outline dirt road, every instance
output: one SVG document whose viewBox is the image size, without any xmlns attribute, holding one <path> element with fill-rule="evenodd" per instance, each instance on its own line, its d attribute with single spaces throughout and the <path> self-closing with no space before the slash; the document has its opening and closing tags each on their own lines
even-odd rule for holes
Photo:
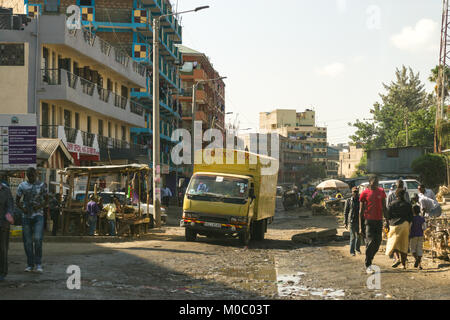
<svg viewBox="0 0 450 320">
<path fill-rule="evenodd" d="M 265 241 L 253 243 L 247 248 L 242 247 L 236 239 L 211 239 L 200 236 L 196 242 L 184 242 L 184 230 L 175 225 L 178 219 L 176 215 L 170 216 L 169 225 L 163 228 L 163 232 L 152 234 L 148 240 L 142 241 L 106 243 L 66 243 L 44 242 L 44 271 L 42 275 L 24 273 L 25 259 L 22 242 L 11 242 L 10 247 L 10 271 L 6 282 L 0 283 L 0 299 L 190 299 L 194 300 L 210 299 L 215 300 L 244 299 L 450 299 L 450 263 L 425 259 L 423 271 L 414 270 L 410 259 L 408 271 L 390 268 L 391 261 L 380 251 L 373 262 L 380 267 L 380 289 L 369 289 L 367 285 L 368 277 L 364 269 L 364 255 L 353 257 L 349 255 L 347 241 L 331 242 L 319 245 L 303 245 L 292 242 L 290 238 L 301 230 L 316 227 L 339 227 L 339 220 L 333 216 L 312 217 L 310 212 L 286 212 L 280 211 L 268 231 Z M 72 265 L 80 266 L 81 274 L 81 290 L 69 290 L 66 285 L 70 275 L 65 272 Z"/>
</svg>

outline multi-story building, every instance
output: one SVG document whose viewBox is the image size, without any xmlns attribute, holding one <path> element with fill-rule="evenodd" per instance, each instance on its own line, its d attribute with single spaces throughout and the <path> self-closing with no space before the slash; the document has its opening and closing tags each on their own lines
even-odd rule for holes
<svg viewBox="0 0 450 320">
<path fill-rule="evenodd" d="M 339 148 L 338 148 L 334 146 L 327 146 L 327 177 L 330 178 L 338 178 L 339 170 L 339 152 L 340 152 Z"/>
<path fill-rule="evenodd" d="M 354 145 L 350 145 L 348 151 L 339 151 L 339 171 L 338 173 L 339 177 L 351 178 L 356 171 L 357 167 L 361 160 L 364 155 L 364 149 L 358 147 Z"/>
<path fill-rule="evenodd" d="M 267 132 L 273 132 L 278 133 L 282 138 L 280 140 L 280 160 L 279 183 L 299 183 L 303 178 L 301 172 L 306 166 L 313 164 L 323 165 L 326 169 L 327 161 L 327 128 L 315 126 L 315 111 L 307 109 L 303 112 L 298 112 L 293 109 L 278 109 L 271 112 L 266 112 L 260 113 L 260 130 Z"/>
<path fill-rule="evenodd" d="M 100 39 L 118 49 L 113 49 L 107 45 L 101 45 L 102 50 L 109 53 L 117 63 L 124 63 L 131 66 L 137 63 L 147 66 L 147 70 L 143 69 L 145 82 L 143 87 L 138 86 L 122 87 L 122 84 L 104 81 L 106 89 L 130 100 L 140 103 L 143 107 L 143 111 L 145 124 L 140 126 L 131 126 L 128 132 L 129 138 L 136 144 L 152 147 L 152 115 L 153 93 L 152 71 L 153 59 L 152 49 L 153 33 L 152 23 L 153 19 L 173 12 L 172 7 L 169 0 L 24 0 L 26 13 L 31 15 L 42 14 L 50 11 L 54 13 L 66 14 L 68 6 L 78 5 L 81 13 L 81 23 L 84 28 L 84 37 L 95 43 L 96 39 Z M 181 81 L 178 71 L 178 66 L 181 61 L 181 54 L 175 44 L 182 43 L 182 29 L 177 18 L 172 15 L 161 18 L 161 26 L 159 36 L 160 49 L 159 62 L 160 112 L 161 162 L 163 177 L 170 186 L 174 187 L 178 168 L 173 165 L 170 158 L 170 150 L 176 142 L 171 139 L 172 131 L 179 127 L 181 109 L 178 102 L 174 97 L 181 93 Z M 150 152 L 150 165 L 152 164 Z"/>
<path fill-rule="evenodd" d="M 145 107 L 138 102 L 130 99 L 129 92 L 134 88 L 146 88 L 146 68 L 123 54 L 120 50 L 84 29 L 78 30 L 68 30 L 66 23 L 66 15 L 46 14 L 44 10 L 39 19 L 31 19 L 26 26 L 21 23 L 10 25 L 0 30 L 0 113 L 11 114 L 36 114 L 40 138 L 60 138 L 73 156 L 76 165 L 83 165 L 101 162 L 126 162 L 130 160 L 146 161 L 148 157 L 148 146 L 133 143 L 131 132 L 133 128 L 147 128 Z"/>
<path fill-rule="evenodd" d="M 200 82 L 196 89 L 196 101 L 195 120 L 202 121 L 204 130 L 211 128 L 216 128 L 225 133 L 225 85 L 223 80 L 207 81 L 206 80 L 220 79 L 219 73 L 215 70 L 208 57 L 204 54 L 182 45 L 177 45 L 182 55 L 185 69 L 180 71 L 183 89 L 183 95 L 179 97 L 181 103 L 182 109 L 183 128 L 191 129 L 192 113 L 192 104 L 193 84 Z"/>
<path fill-rule="evenodd" d="M 204 54 L 182 45 L 178 45 L 179 50 L 182 54 L 184 67 L 180 71 L 182 82 L 183 91 L 182 95 L 178 97 L 180 101 L 182 110 L 182 127 L 192 132 L 192 116 L 193 90 L 194 84 L 198 83 L 195 94 L 195 108 L 194 121 L 202 121 L 202 136 L 205 131 L 211 128 L 219 129 L 225 139 L 225 85 L 223 80 L 215 80 L 220 78 L 219 74 L 214 68 L 208 57 Z M 188 175 L 191 173 L 192 167 L 186 165 L 183 169 L 183 174 Z M 207 146 L 210 142 L 203 142 L 203 147 Z M 208 80 L 214 80 L 216 81 L 206 81 Z"/>
</svg>

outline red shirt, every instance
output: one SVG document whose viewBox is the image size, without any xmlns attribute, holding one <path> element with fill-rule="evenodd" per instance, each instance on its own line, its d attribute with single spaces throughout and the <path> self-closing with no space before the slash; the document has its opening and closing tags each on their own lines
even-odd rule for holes
<svg viewBox="0 0 450 320">
<path fill-rule="evenodd" d="M 383 201 L 381 201 L 387 197 L 383 189 L 379 187 L 375 190 L 369 188 L 363 191 L 360 196 L 360 202 L 365 202 L 365 207 L 364 218 L 367 220 L 383 220 Z"/>
</svg>

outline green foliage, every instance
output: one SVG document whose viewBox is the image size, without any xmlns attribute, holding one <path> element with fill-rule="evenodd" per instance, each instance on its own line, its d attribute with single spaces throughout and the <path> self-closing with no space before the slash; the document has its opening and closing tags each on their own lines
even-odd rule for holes
<svg viewBox="0 0 450 320">
<path fill-rule="evenodd" d="M 360 163 L 356 166 L 356 170 L 354 174 L 353 173 L 352 178 L 356 178 L 358 177 L 365 176 L 368 174 L 367 163 L 367 153 L 364 153 L 363 157 L 361 158 Z"/>
<path fill-rule="evenodd" d="M 434 131 L 435 108 L 433 105 L 433 96 L 425 91 L 424 87 L 419 78 L 419 73 L 415 74 L 411 68 L 406 68 L 404 65 L 401 70 L 396 69 L 396 79 L 389 84 L 383 84 L 386 94 L 380 94 L 381 102 L 376 102 L 370 112 L 373 116 L 373 121 L 362 121 L 358 120 L 354 123 L 348 123 L 357 129 L 354 135 L 350 137 L 355 143 L 361 143 L 366 150 L 382 148 L 392 148 L 408 146 L 424 146 L 429 147 L 433 145 Z"/>
<path fill-rule="evenodd" d="M 425 184 L 428 188 L 434 188 L 439 186 L 445 183 L 446 177 L 446 162 L 444 157 L 438 154 L 427 154 L 418 158 L 413 161 L 411 166 L 414 172 L 420 175 L 421 182 Z"/>
</svg>

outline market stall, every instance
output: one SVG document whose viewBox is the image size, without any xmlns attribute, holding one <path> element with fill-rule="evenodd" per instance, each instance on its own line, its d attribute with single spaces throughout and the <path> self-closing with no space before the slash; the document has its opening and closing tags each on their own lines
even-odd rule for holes
<svg viewBox="0 0 450 320">
<path fill-rule="evenodd" d="M 115 165 L 88 167 L 69 167 L 59 172 L 61 176 L 61 181 L 66 181 L 69 187 L 68 197 L 65 202 L 65 205 L 62 211 L 63 229 L 63 235 L 86 235 L 86 208 L 90 194 L 94 194 L 94 198 L 98 200 L 117 197 L 121 203 L 120 208 L 116 215 L 117 235 L 139 235 L 148 231 L 149 225 L 153 222 L 153 217 L 150 213 L 150 206 L 149 202 L 150 196 L 150 178 L 151 170 L 148 165 L 136 164 L 128 165 Z M 120 180 L 125 180 L 125 188 L 106 192 L 100 188 L 105 176 L 116 176 Z M 83 197 L 74 197 L 74 180 L 81 177 L 86 183 L 86 185 Z M 104 215 L 99 213 L 97 226 L 99 235 L 104 233 Z M 60 186 L 61 196 L 63 187 L 62 182 Z M 142 203 L 143 198 L 146 203 Z"/>
</svg>

